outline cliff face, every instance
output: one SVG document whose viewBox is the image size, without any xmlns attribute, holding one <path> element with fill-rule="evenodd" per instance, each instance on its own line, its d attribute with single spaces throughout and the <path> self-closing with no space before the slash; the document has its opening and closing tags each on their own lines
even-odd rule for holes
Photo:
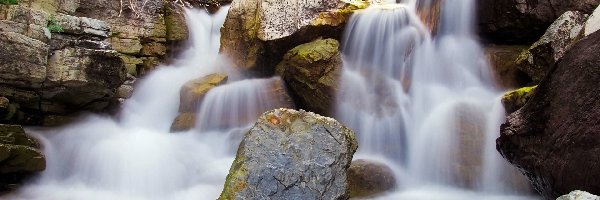
<svg viewBox="0 0 600 200">
<path fill-rule="evenodd" d="M 128 6 L 122 7 L 118 0 L 93 1 L 89 0 L 24 0 L 15 5 L 0 5 L 0 96 L 9 100 L 7 111 L 0 116 L 0 122 L 37 125 L 52 125 L 68 120 L 68 115 L 83 111 L 102 112 L 117 99 L 116 90 L 124 82 L 127 75 L 138 76 L 145 74 L 154 68 L 172 52 L 176 51 L 180 44 L 187 39 L 187 30 L 182 10 L 173 10 L 160 1 L 141 12 L 133 12 Z"/>
</svg>

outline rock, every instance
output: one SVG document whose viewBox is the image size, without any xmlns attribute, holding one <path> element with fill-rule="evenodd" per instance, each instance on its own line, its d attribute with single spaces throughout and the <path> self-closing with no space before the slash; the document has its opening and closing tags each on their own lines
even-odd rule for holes
<svg viewBox="0 0 600 200">
<path fill-rule="evenodd" d="M 196 127 L 196 114 L 194 113 L 184 112 L 186 113 L 180 113 L 174 120 L 171 126 L 170 131 L 171 132 L 180 132 L 190 130 Z"/>
<path fill-rule="evenodd" d="M 506 113 L 512 113 L 524 106 L 535 93 L 535 88 L 536 90 L 537 86 L 534 86 L 530 87 L 524 87 L 516 90 L 510 91 L 504 94 L 501 101 L 504 106 Z"/>
<path fill-rule="evenodd" d="M 576 190 L 577 191 L 573 191 L 566 195 L 564 195 L 556 199 L 557 200 L 600 200 L 600 197 L 597 196 L 584 191 Z"/>
<path fill-rule="evenodd" d="M 54 113 L 63 113 L 68 110 L 78 110 L 83 109 L 88 110 L 99 111 L 105 108 L 114 97 L 114 92 L 125 80 L 126 75 L 124 64 L 115 51 L 111 50 L 102 50 L 78 48 L 67 48 L 55 51 L 49 59 L 47 70 L 47 77 L 44 83 L 45 88 L 42 92 L 42 98 L 50 101 L 58 107 L 50 106 L 45 108 L 41 107 L 42 111 Z"/>
<path fill-rule="evenodd" d="M 509 89 L 518 88 L 523 86 L 531 82 L 531 78 L 517 67 L 516 60 L 521 53 L 529 48 L 525 46 L 503 45 L 493 45 L 485 47 L 485 54 L 488 61 L 493 72 L 494 78 L 496 80 L 496 84 L 502 88 Z"/>
<path fill-rule="evenodd" d="M 519 168 L 528 178 L 545 199 L 554 199 L 561 195 L 577 189 L 588 191 L 592 193 L 600 193 L 600 170 L 590 170 L 600 168 L 600 138 L 600 125 L 598 121 L 600 117 L 600 88 L 597 83 L 600 78 L 600 58 L 597 53 L 600 48 L 600 32 L 596 32 L 578 43 L 568 51 L 536 89 L 536 93 L 525 106 L 508 116 L 507 121 L 501 127 L 501 135 L 497 140 L 497 149 L 509 162 Z"/>
<path fill-rule="evenodd" d="M 41 87 L 42 83 L 45 79 L 46 75 L 47 53 L 49 49 L 48 45 L 42 42 L 17 33 L 9 32 L 0 32 L 0 83 L 20 87 L 30 87 L 37 88 Z"/>
<path fill-rule="evenodd" d="M 200 105 L 202 100 L 209 90 L 218 86 L 226 83 L 228 79 L 228 75 L 218 74 L 211 74 L 198 79 L 191 80 L 183 85 L 180 91 L 180 101 L 179 112 L 190 112 L 194 113 L 198 110 L 198 106 Z"/>
<path fill-rule="evenodd" d="M 584 37 L 586 37 L 599 30 L 600 30 L 600 5 L 589 17 L 585 24 L 584 31 Z"/>
<path fill-rule="evenodd" d="M 46 166 L 44 155 L 38 150 L 39 144 L 35 140 L 28 136 L 26 134 L 22 127 L 17 125 L 6 125 L 0 124 L 0 191 L 8 188 L 8 184 L 13 184 L 22 180 L 33 173 L 39 172 L 44 170 Z"/>
<path fill-rule="evenodd" d="M 352 13 L 358 7 L 337 0 L 331 1 L 327 0 L 307 1 L 283 0 L 233 0 L 227 18 L 221 30 L 221 53 L 228 57 L 237 68 L 268 76 L 272 75 L 275 67 L 281 60 L 284 54 L 290 49 L 300 44 L 306 43 L 321 37 L 330 38 L 340 38 L 343 31 L 343 26 Z"/>
<path fill-rule="evenodd" d="M 306 44 L 299 45 L 288 52 L 284 57 L 283 61 L 277 65 L 277 74 L 283 78 L 289 86 L 294 95 L 298 97 L 302 108 L 327 116 L 331 115 L 337 89 L 338 82 L 341 71 L 342 63 L 340 54 L 338 41 L 331 39 L 320 39 Z"/>
<path fill-rule="evenodd" d="M 359 198 L 370 197 L 393 190 L 396 186 L 396 180 L 392 169 L 384 164 L 372 161 L 364 160 L 353 160 L 347 172 L 348 184 L 350 191 L 350 198 Z"/>
<path fill-rule="evenodd" d="M 0 119 L 2 118 L 8 113 L 10 104 L 9 99 L 8 99 L 5 97 L 0 96 Z"/>
<path fill-rule="evenodd" d="M 276 109 L 263 114 L 255 125 L 245 136 L 240 144 L 236 158 L 232 165 L 223 190 L 219 198 L 223 200 L 242 199 L 348 199 L 347 170 L 350 166 L 353 155 L 357 148 L 357 143 L 353 132 L 333 119 L 319 116 L 313 113 L 284 109 Z"/>
<path fill-rule="evenodd" d="M 538 39 L 542 35 L 549 25 L 555 21 L 560 16 L 567 11 L 578 11 L 584 14 L 590 14 L 600 4 L 600 0 L 580 0 L 576 1 L 570 0 L 527 1 L 525 0 L 482 0 L 477 2 L 477 9 L 478 29 L 483 38 L 489 42 L 500 44 L 524 44 L 531 43 Z"/>
<path fill-rule="evenodd" d="M 116 97 L 121 98 L 127 99 L 131 97 L 133 93 L 134 89 L 134 87 L 130 85 L 122 85 L 117 88 L 117 90 Z"/>
<path fill-rule="evenodd" d="M 520 70 L 528 74 L 536 83 L 542 80 L 550 69 L 565 53 L 568 49 L 580 39 L 580 36 L 583 29 L 586 17 L 582 13 L 569 11 L 560 16 L 548 29 L 544 35 L 517 59 L 517 64 Z"/>
</svg>

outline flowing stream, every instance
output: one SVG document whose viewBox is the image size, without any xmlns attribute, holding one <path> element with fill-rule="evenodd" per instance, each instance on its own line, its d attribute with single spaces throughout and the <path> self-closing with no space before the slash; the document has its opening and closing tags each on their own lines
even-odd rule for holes
<svg viewBox="0 0 600 200">
<path fill-rule="evenodd" d="M 354 15 L 347 26 L 342 46 L 344 68 L 337 105 L 336 118 L 353 129 L 359 137 L 359 151 L 355 158 L 375 159 L 388 164 L 394 169 L 400 186 L 399 190 L 379 198 L 389 199 L 530 199 L 531 193 L 523 176 L 507 164 L 495 150 L 495 140 L 498 136 L 500 124 L 504 119 L 504 109 L 500 103 L 501 91 L 495 87 L 486 60 L 473 32 L 475 0 L 427 1 L 423 0 L 400 3 L 388 3 L 374 4 L 365 10 Z M 434 13 L 435 6 L 441 7 L 437 24 L 424 24 L 417 8 Z"/>
<path fill-rule="evenodd" d="M 375 5 L 353 16 L 347 27 L 343 43 L 344 71 L 342 77 L 337 110 L 338 119 L 353 129 L 358 135 L 360 149 L 355 157 L 379 160 L 391 166 L 396 174 L 399 185 L 397 191 L 384 195 L 380 199 L 458 200 L 469 199 L 534 199 L 527 196 L 527 187 L 520 174 L 511 169 L 495 150 L 495 140 L 505 112 L 499 102 L 501 91 L 494 87 L 487 64 L 472 29 L 474 0 L 446 0 L 442 8 L 441 19 L 436 34 L 432 34 L 416 13 L 416 7 L 423 2 L 413 0 L 398 4 Z M 171 66 L 164 66 L 138 82 L 133 97 L 124 104 L 118 118 L 94 115 L 86 117 L 79 122 L 62 128 L 46 130 L 31 129 L 41 139 L 47 159 L 47 170 L 38 178 L 6 198 L 18 200 L 107 200 L 184 200 L 215 199 L 220 193 L 241 136 L 262 112 L 287 105 L 286 99 L 267 98 L 269 94 L 282 84 L 279 78 L 243 80 L 240 75 L 234 75 L 218 54 L 220 30 L 228 9 L 224 9 L 211 16 L 202 11 L 186 10 L 190 33 L 190 48 Z M 179 92 L 182 85 L 188 81 L 216 72 L 224 72 L 230 74 L 228 84 L 215 88 L 208 93 L 198 111 L 197 128 L 186 132 L 169 133 L 171 123 L 178 114 Z"/>
</svg>

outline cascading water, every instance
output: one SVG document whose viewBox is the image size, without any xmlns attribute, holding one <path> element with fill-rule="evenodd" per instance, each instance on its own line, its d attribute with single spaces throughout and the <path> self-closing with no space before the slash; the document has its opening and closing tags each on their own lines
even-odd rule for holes
<svg viewBox="0 0 600 200">
<path fill-rule="evenodd" d="M 531 199 L 523 195 L 528 189 L 521 176 L 506 164 L 495 150 L 495 141 L 504 112 L 499 100 L 501 93 L 494 85 L 480 46 L 472 33 L 474 0 L 418 1 L 410 0 L 400 4 L 391 3 L 375 4 L 353 16 L 346 29 L 343 45 L 344 70 L 338 97 L 337 118 L 358 133 L 360 147 L 356 157 L 381 159 L 395 168 L 401 187 L 396 191 L 380 199 Z M 437 26 L 425 25 L 417 14 L 417 8 L 430 7 L 441 2 L 441 14 Z M 429 29 L 436 29 L 433 35 Z"/>
<path fill-rule="evenodd" d="M 281 107 L 286 103 L 286 99 L 278 99 L 268 96 L 267 92 L 282 92 L 281 80 L 277 78 L 248 80 L 240 80 L 239 76 L 232 75 L 231 70 L 222 66 L 227 66 L 218 56 L 220 29 L 228 9 L 223 9 L 212 17 L 203 11 L 186 10 L 190 34 L 190 47 L 173 66 L 164 66 L 151 74 L 140 82 L 132 98 L 126 101 L 121 114 L 117 119 L 101 116 L 90 116 L 80 122 L 60 129 L 36 131 L 42 141 L 47 159 L 47 169 L 39 179 L 6 198 L 20 200 L 77 199 L 96 200 L 182 200 L 215 199 L 220 193 L 241 136 L 261 113 L 271 109 Z M 199 127 L 195 130 L 178 133 L 169 133 L 171 123 L 178 113 L 179 93 L 181 86 L 187 81 L 215 72 L 228 73 L 230 83 L 212 90 L 206 95 L 199 111 Z M 216 121 L 205 121 L 200 119 L 214 119 L 221 120 L 218 127 Z M 219 117 L 233 117 L 234 123 Z"/>
</svg>

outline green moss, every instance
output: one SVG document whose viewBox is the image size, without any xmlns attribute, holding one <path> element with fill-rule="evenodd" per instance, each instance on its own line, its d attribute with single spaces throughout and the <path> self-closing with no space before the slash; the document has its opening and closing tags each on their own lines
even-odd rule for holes
<svg viewBox="0 0 600 200">
<path fill-rule="evenodd" d="M 533 86 L 531 87 L 526 87 L 505 93 L 505 94 L 502 98 L 502 102 L 509 113 L 513 112 L 524 106 L 531 97 L 535 94 L 535 90 L 538 86 Z"/>
<path fill-rule="evenodd" d="M 49 19 L 47 21 L 47 27 L 50 32 L 56 33 L 60 33 L 64 31 L 64 30 L 63 26 L 59 24 L 55 16 L 53 15 L 51 15 Z"/>
<path fill-rule="evenodd" d="M 321 61 L 328 60 L 339 53 L 339 42 L 334 39 L 320 39 L 315 41 L 308 43 L 300 45 L 294 48 L 287 53 L 286 58 L 291 58 L 291 60 L 301 63 L 312 63 Z"/>
<path fill-rule="evenodd" d="M 19 0 L 0 0 L 0 4 L 5 5 L 15 5 L 19 4 Z"/>
<path fill-rule="evenodd" d="M 235 194 L 241 191 L 246 188 L 247 184 L 248 171 L 246 166 L 244 163 L 245 158 L 244 153 L 244 146 L 245 142 L 242 141 L 239 146 L 237 153 L 236 158 L 232 164 L 229 174 L 227 175 L 223 190 L 218 199 L 219 200 L 235 200 Z"/>
</svg>

